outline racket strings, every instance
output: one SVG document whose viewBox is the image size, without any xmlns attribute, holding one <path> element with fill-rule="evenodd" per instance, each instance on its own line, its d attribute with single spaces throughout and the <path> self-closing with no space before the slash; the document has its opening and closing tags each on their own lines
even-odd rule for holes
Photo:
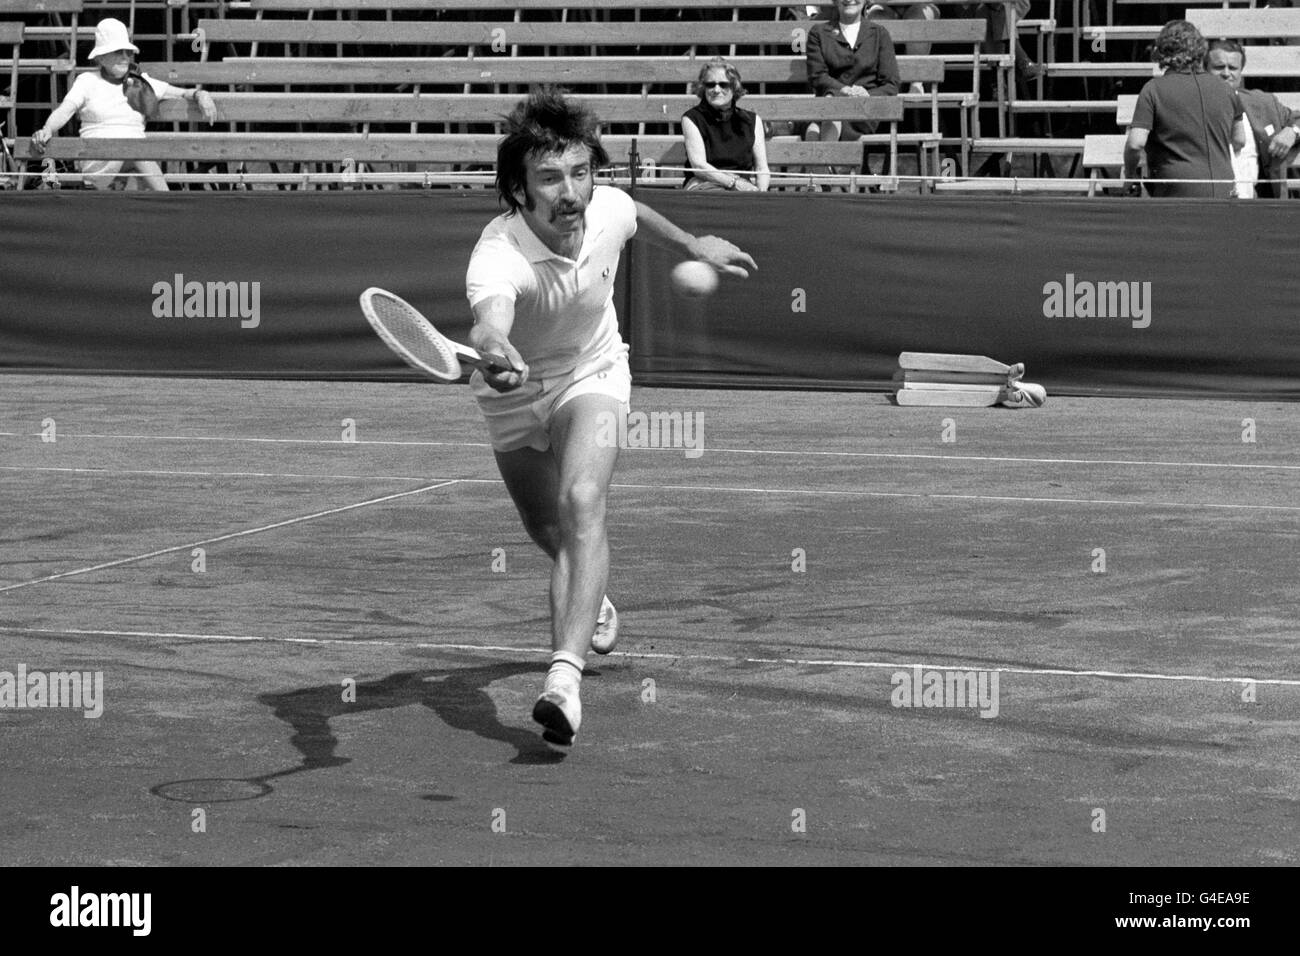
<svg viewBox="0 0 1300 956">
<path fill-rule="evenodd" d="M 456 354 L 444 338 L 435 331 L 422 316 L 412 312 L 405 304 L 376 294 L 369 299 L 372 310 L 395 347 L 446 378 L 457 378 L 461 373 L 459 361 Z"/>
</svg>

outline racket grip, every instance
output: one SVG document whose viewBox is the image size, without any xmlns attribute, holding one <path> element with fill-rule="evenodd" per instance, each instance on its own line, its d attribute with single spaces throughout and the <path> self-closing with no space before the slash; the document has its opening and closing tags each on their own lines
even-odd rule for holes
<svg viewBox="0 0 1300 956">
<path fill-rule="evenodd" d="M 491 369 L 502 371 L 517 371 L 508 359 L 500 354 L 489 352 L 480 352 L 481 363 L 479 367 L 486 370 Z"/>
</svg>

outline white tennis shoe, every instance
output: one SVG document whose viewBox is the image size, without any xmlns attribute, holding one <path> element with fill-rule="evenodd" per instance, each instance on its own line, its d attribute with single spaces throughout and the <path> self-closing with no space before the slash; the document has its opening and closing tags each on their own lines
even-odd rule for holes
<svg viewBox="0 0 1300 956">
<path fill-rule="evenodd" d="M 617 642 L 618 628 L 618 614 L 612 602 L 605 595 L 598 617 L 596 627 L 591 640 L 591 649 L 598 654 L 608 654 L 613 650 Z"/>
<path fill-rule="evenodd" d="M 533 719 L 543 727 L 543 739 L 551 743 L 566 746 L 572 745 L 581 722 L 581 705 L 578 685 L 558 684 L 548 687 L 537 700 L 533 710 Z"/>
</svg>

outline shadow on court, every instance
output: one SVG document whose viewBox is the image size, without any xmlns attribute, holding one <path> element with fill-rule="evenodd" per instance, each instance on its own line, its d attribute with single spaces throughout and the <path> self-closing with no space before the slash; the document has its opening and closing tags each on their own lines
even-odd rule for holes
<svg viewBox="0 0 1300 956">
<path fill-rule="evenodd" d="M 339 739 L 332 726 L 336 720 L 413 706 L 425 707 L 436 714 L 448 727 L 512 746 L 517 753 L 508 762 L 521 765 L 560 763 L 566 754 L 547 745 L 535 733 L 501 723 L 497 707 L 485 690 L 493 682 L 522 674 L 545 673 L 537 664 L 504 663 L 474 667 L 406 671 L 376 680 L 356 682 L 354 698 L 347 700 L 340 685 L 320 685 L 261 695 L 258 700 L 292 731 L 288 741 L 303 759 L 297 765 L 267 774 L 244 778 L 197 778 L 159 783 L 150 791 L 161 798 L 188 803 L 229 802 L 266 797 L 275 791 L 269 781 L 301 773 L 348 765 L 353 759 L 339 754 Z"/>
</svg>

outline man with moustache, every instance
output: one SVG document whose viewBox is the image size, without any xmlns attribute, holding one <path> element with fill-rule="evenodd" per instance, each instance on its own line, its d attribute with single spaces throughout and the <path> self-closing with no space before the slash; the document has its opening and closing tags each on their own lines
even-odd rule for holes
<svg viewBox="0 0 1300 956">
<path fill-rule="evenodd" d="M 646 239 L 685 258 L 706 262 L 719 272 L 746 278 L 755 261 L 731 243 L 713 236 L 694 237 L 617 188 L 595 185 L 597 170 L 608 162 L 593 113 L 545 87 L 514 107 L 498 150 L 496 188 L 509 210 L 486 226 L 470 258 L 466 289 L 475 320 L 468 340 L 474 348 L 503 355 L 514 368 L 473 373 L 471 387 L 487 425 L 498 468 L 530 537 L 553 559 L 550 593 L 552 652 L 549 672 L 532 714 L 550 743 L 571 745 L 581 720 L 579 688 L 587 650 L 608 654 L 617 638 L 617 614 L 605 593 L 610 559 L 605 527 L 606 499 L 619 449 L 601 441 L 602 422 L 627 415 L 631 383 L 626 347 L 619 333 L 612 297 L 620 251 L 641 226 Z"/>
</svg>

